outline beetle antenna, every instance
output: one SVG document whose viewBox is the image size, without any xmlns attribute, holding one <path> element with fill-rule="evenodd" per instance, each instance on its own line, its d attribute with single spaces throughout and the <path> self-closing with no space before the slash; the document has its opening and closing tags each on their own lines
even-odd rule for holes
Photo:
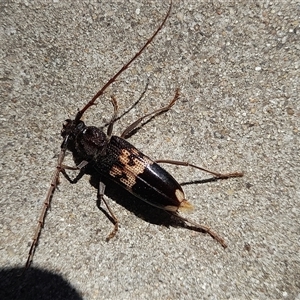
<svg viewBox="0 0 300 300">
<path fill-rule="evenodd" d="M 152 41 L 162 28 L 164 25 L 170 14 L 172 6 L 172 2 L 171 0 L 170 5 L 168 11 L 164 19 L 158 28 L 155 32 L 147 41 L 139 51 L 131 58 L 129 62 L 124 65 L 114 76 L 110 78 L 107 82 L 94 96 L 81 110 L 77 112 L 75 119 L 75 122 L 79 122 L 85 111 L 95 103 L 95 102 L 104 92 L 117 78 L 120 74 L 128 68 L 131 64 L 133 62 L 139 57 L 144 50 Z"/>
</svg>

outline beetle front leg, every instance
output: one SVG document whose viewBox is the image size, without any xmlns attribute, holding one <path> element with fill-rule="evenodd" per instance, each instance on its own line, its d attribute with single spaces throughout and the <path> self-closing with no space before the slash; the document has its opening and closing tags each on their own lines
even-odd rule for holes
<svg viewBox="0 0 300 300">
<path fill-rule="evenodd" d="M 103 201 L 109 213 L 108 217 L 112 222 L 114 224 L 114 228 L 108 236 L 107 235 L 106 241 L 108 241 L 113 238 L 116 234 L 118 230 L 118 226 L 119 222 L 117 218 L 112 211 L 104 197 L 105 188 L 105 184 L 104 183 L 100 181 L 99 184 L 97 197 L 99 202 L 99 208 L 102 200 Z"/>
<path fill-rule="evenodd" d="M 113 129 L 113 125 L 114 123 L 117 119 L 118 106 L 115 97 L 112 96 L 111 98 L 111 102 L 112 102 L 114 108 L 114 112 L 112 117 L 109 123 L 108 124 L 107 132 L 107 136 L 110 137 L 112 133 Z"/>
<path fill-rule="evenodd" d="M 61 166 L 61 170 L 60 171 L 69 182 L 69 183 L 74 184 L 76 184 L 85 174 L 85 168 L 88 164 L 88 162 L 86 161 L 82 161 L 78 166 L 74 167 L 72 167 L 64 165 Z M 65 169 L 72 170 L 79 170 L 79 174 L 73 179 L 71 179 L 69 175 L 66 173 Z"/>
<path fill-rule="evenodd" d="M 155 117 L 171 109 L 171 108 L 177 100 L 179 98 L 180 92 L 179 94 L 179 89 L 177 89 L 174 97 L 168 105 L 160 109 L 156 110 L 141 117 L 131 124 L 125 129 L 121 135 L 121 139 L 122 138 L 126 139 L 141 123 L 145 118 L 150 117 L 151 117 L 150 120 Z M 147 123 L 149 120 L 146 122 Z M 142 126 L 144 125 L 143 123 Z"/>
<path fill-rule="evenodd" d="M 149 82 L 149 78 L 147 78 L 147 82 L 143 92 L 142 93 L 139 98 L 139 99 L 136 100 L 135 103 L 132 104 L 131 107 L 130 107 L 119 116 L 115 117 L 113 121 L 111 120 L 103 126 L 106 127 L 108 126 L 112 123 L 114 123 L 122 118 L 132 110 L 141 100 L 144 96 L 148 88 Z"/>
</svg>

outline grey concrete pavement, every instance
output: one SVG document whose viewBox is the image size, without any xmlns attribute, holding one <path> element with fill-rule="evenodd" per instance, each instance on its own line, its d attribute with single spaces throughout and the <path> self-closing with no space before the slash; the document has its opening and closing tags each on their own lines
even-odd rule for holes
<svg viewBox="0 0 300 300">
<path fill-rule="evenodd" d="M 208 235 L 152 222 L 110 199 L 109 203 L 120 221 L 120 229 L 115 239 L 105 242 L 112 225 L 96 206 L 96 191 L 85 176 L 77 185 L 70 185 L 63 177 L 52 202 L 31 269 L 22 277 L 16 276 L 24 265 L 42 204 L 54 169 L 61 142 L 60 131 L 64 120 L 74 115 L 99 89 L 142 45 L 161 21 L 167 9 L 167 2 L 161 1 L 1 1 L 1 128 L 0 251 L 1 281 L 0 298 L 37 299 L 300 299 L 300 274 L 299 243 L 300 223 L 299 158 L 300 6 L 299 1 L 209 1 L 188 0 L 174 2 L 171 16 L 158 36 L 137 61 L 119 79 L 84 117 L 88 125 L 101 126 L 113 112 L 108 98 L 114 94 L 123 112 L 143 93 L 148 80 L 149 86 L 141 103 L 115 125 L 114 132 L 118 134 L 137 117 L 165 104 L 172 98 L 177 87 L 181 88 L 181 97 L 172 110 L 143 127 L 130 141 L 153 159 L 173 159 L 187 161 L 221 172 L 244 171 L 244 178 L 184 186 L 186 195 L 196 208 L 189 218 L 210 226 L 226 239 L 229 247 L 225 250 Z M 201 180 L 208 176 L 191 168 L 165 166 L 179 182 Z M 71 155 L 65 161 L 72 165 Z"/>
</svg>

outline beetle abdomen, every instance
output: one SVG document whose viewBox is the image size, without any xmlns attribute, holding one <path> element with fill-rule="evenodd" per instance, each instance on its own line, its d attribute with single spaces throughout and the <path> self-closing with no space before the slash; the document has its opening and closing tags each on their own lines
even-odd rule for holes
<svg viewBox="0 0 300 300">
<path fill-rule="evenodd" d="M 108 176 L 126 189 L 135 196 L 148 203 L 159 208 L 171 211 L 176 211 L 179 209 L 191 209 L 192 207 L 184 197 L 184 193 L 178 182 L 165 170 L 146 156 L 127 141 L 117 136 L 112 136 L 108 145 L 106 155 L 98 158 L 95 166 L 96 170 L 104 176 Z"/>
</svg>

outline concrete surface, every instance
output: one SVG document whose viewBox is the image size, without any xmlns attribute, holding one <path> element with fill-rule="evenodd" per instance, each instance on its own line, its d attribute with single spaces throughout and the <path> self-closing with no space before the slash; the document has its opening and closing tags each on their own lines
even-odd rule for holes
<svg viewBox="0 0 300 300">
<path fill-rule="evenodd" d="M 149 80 L 149 86 L 141 103 L 115 126 L 115 134 L 119 134 L 134 119 L 156 107 L 161 107 L 173 97 L 175 89 L 179 86 L 182 94 L 174 109 L 143 127 L 130 141 L 153 159 L 164 158 L 188 161 L 220 172 L 245 171 L 244 178 L 200 184 L 183 185 L 187 197 L 194 204 L 195 210 L 190 217 L 194 220 L 210 226 L 226 239 L 229 247 L 225 250 L 208 235 L 173 226 L 168 227 L 152 218 L 158 212 L 145 206 L 139 213 L 126 207 L 126 202 L 135 203 L 124 193 L 123 205 L 118 204 L 122 197 L 108 201 L 122 224 L 116 238 L 106 243 L 105 238 L 113 226 L 96 205 L 96 193 L 87 176 L 75 185 L 71 185 L 63 178 L 55 194 L 31 269 L 22 277 L 17 276 L 24 265 L 40 211 L 55 165 L 61 142 L 60 132 L 63 121 L 77 112 L 98 90 L 142 45 L 161 21 L 168 7 L 165 1 L 28 1 L 1 1 L 1 156 L 0 299 L 300 299 L 299 135 L 300 1 L 203 1 L 195 0 L 175 1 L 170 18 L 160 34 L 132 67 L 128 69 L 84 117 L 87 123 L 100 126 L 110 117 L 112 110 L 108 97 L 115 94 L 122 112 L 138 99 Z M 207 175 L 189 168 L 165 166 L 181 182 L 205 179 Z M 70 155 L 65 162 L 72 164 Z"/>
</svg>

